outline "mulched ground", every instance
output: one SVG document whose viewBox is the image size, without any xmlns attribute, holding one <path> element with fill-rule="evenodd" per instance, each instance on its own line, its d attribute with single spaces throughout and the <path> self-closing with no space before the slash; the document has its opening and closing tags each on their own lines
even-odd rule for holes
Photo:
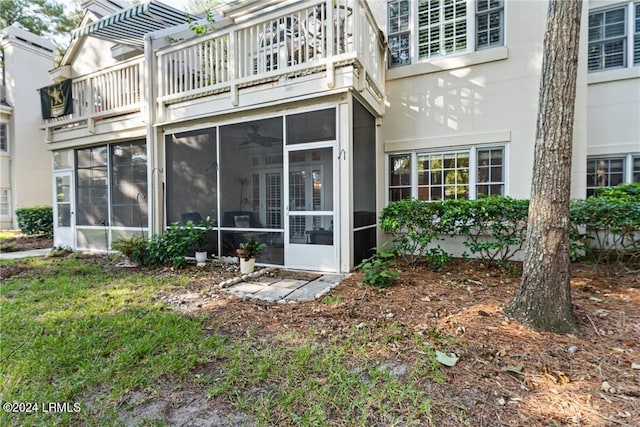
<svg viewBox="0 0 640 427">
<path fill-rule="evenodd" d="M 470 426 L 637 426 L 640 419 L 640 275 L 621 266 L 604 268 L 575 263 L 572 272 L 572 297 L 579 330 L 574 336 L 533 331 L 506 317 L 504 311 L 520 281 L 520 271 L 491 270 L 479 263 L 459 260 L 438 272 L 422 268 L 404 267 L 395 285 L 384 289 L 365 287 L 360 282 L 360 272 L 350 275 L 322 301 L 284 305 L 242 300 L 219 290 L 216 284 L 237 274 L 233 266 L 190 267 L 179 272 L 168 269 L 146 269 L 150 275 L 189 274 L 192 279 L 187 286 L 164 291 L 156 297 L 188 314 L 203 315 L 211 319 L 206 328 L 233 336 L 245 336 L 249 332 L 257 339 L 267 342 L 285 331 L 313 332 L 319 342 L 330 338 L 345 339 L 352 328 L 367 328 L 373 337 L 380 333 L 380 341 L 371 346 L 374 358 L 386 360 L 389 366 L 409 367 L 423 357 L 424 352 L 416 343 L 416 336 L 443 351 L 452 352 L 460 358 L 455 366 L 442 368 L 446 381 L 440 385 L 425 377 L 419 385 L 433 397 L 434 426 L 459 426 L 463 421 Z M 107 262 L 104 268 L 118 268 Z"/>
<path fill-rule="evenodd" d="M 375 337 L 377 331 L 388 341 L 384 346 L 372 345 L 373 357 L 385 359 L 390 366 L 412 366 L 424 352 L 416 345 L 416 335 L 443 351 L 453 351 L 460 358 L 454 367 L 442 368 L 446 381 L 439 385 L 427 378 L 420 385 L 431 394 L 435 403 L 434 426 L 458 426 L 464 418 L 473 426 L 541 426 L 556 425 L 581 426 L 637 425 L 640 415 L 640 279 L 637 273 L 613 267 L 604 270 L 581 264 L 573 265 L 572 294 L 579 330 L 574 336 L 533 331 L 506 317 L 503 313 L 520 281 L 519 272 L 489 269 L 476 262 L 457 261 L 439 273 L 423 268 L 404 268 L 396 285 L 385 289 L 366 287 L 359 283 L 360 273 L 354 273 L 329 294 L 329 300 L 289 305 L 269 304 L 241 300 L 223 293 L 210 284 L 216 280 L 206 272 L 200 273 L 187 288 L 174 289 L 163 296 L 167 301 L 180 307 L 182 311 L 203 314 L 211 318 L 211 328 L 232 336 L 245 336 L 249 332 L 258 339 L 267 341 L 285 330 L 304 332 L 314 331 L 319 342 L 328 337 L 346 337 L 350 328 L 368 328 Z M 395 336 L 389 337 L 389 324 L 394 324 Z"/>
</svg>

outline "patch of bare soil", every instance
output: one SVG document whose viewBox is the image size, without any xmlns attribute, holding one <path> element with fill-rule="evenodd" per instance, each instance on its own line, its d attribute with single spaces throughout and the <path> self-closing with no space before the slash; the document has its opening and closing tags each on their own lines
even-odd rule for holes
<svg viewBox="0 0 640 427">
<path fill-rule="evenodd" d="M 20 233 L 16 233 L 15 237 L 4 239 L 0 242 L 0 252 L 10 252 L 23 251 L 37 249 L 47 249 L 53 247 L 53 239 L 41 236 L 30 236 Z"/>
<path fill-rule="evenodd" d="M 476 426 L 546 426 L 551 425 L 584 426 L 637 425 L 640 415 L 640 277 L 623 269 L 610 269 L 605 272 L 591 266 L 577 264 L 573 266 L 572 297 L 579 330 L 574 336 L 534 331 L 506 317 L 504 311 L 520 281 L 520 274 L 485 268 L 482 264 L 458 261 L 438 273 L 424 268 L 404 268 L 395 286 L 384 289 L 365 287 L 359 283 L 360 273 L 352 274 L 330 293 L 331 305 L 327 300 L 285 305 L 240 300 L 213 286 L 223 280 L 226 273 L 218 275 L 213 270 L 197 272 L 188 286 L 164 292 L 158 297 L 186 312 L 209 316 L 211 329 L 232 336 L 245 336 L 248 330 L 259 339 L 267 342 L 286 330 L 303 332 L 314 331 L 319 342 L 329 337 L 346 337 L 349 329 L 365 327 L 384 336 L 393 322 L 395 335 L 382 346 L 376 344 L 374 357 L 387 360 L 390 365 L 402 367 L 400 376 L 425 353 L 416 345 L 416 334 L 441 351 L 453 352 L 460 358 L 455 366 L 442 368 L 446 381 L 440 385 L 425 377 L 420 386 L 431 395 L 434 402 L 434 425 L 443 426 L 471 425 Z"/>
</svg>

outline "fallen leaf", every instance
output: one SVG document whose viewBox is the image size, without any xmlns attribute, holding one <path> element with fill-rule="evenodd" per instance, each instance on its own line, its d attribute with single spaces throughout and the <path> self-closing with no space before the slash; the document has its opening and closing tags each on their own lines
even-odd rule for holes
<svg viewBox="0 0 640 427">
<path fill-rule="evenodd" d="M 597 297 L 592 297 L 594 296 L 588 298 L 591 300 L 597 302 L 601 302 L 604 300 Z"/>
<path fill-rule="evenodd" d="M 508 365 L 502 369 L 503 371 L 510 372 L 518 374 L 522 374 L 523 369 L 523 365 L 521 364 L 517 365 Z"/>
<path fill-rule="evenodd" d="M 638 363 L 632 363 L 631 366 L 632 369 L 640 370 L 640 364 Z"/>
<path fill-rule="evenodd" d="M 615 393 L 615 388 L 610 385 L 607 381 L 603 381 L 601 385 L 601 390 L 605 392 L 611 393 Z"/>
<path fill-rule="evenodd" d="M 455 366 L 455 365 L 459 359 L 459 357 L 453 353 L 448 354 L 438 351 L 436 351 L 436 357 L 437 361 L 446 366 L 450 367 Z"/>
</svg>

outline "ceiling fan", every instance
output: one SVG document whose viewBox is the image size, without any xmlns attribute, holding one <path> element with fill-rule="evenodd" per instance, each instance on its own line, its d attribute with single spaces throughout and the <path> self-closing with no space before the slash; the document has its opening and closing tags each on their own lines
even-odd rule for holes
<svg viewBox="0 0 640 427">
<path fill-rule="evenodd" d="M 239 146 L 244 147 L 248 146 L 252 144 L 268 148 L 270 148 L 274 142 L 281 142 L 281 139 L 276 137 L 264 136 L 259 132 L 259 125 L 250 125 L 251 130 L 247 134 L 247 139 L 241 142 Z"/>
</svg>

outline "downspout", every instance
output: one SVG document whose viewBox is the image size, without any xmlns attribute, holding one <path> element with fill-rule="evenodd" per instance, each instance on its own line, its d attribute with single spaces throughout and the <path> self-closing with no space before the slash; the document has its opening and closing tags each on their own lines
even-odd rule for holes
<svg viewBox="0 0 640 427">
<path fill-rule="evenodd" d="M 142 107 L 146 109 L 144 116 L 146 116 L 147 166 L 148 193 L 147 197 L 148 209 L 148 221 L 149 237 L 159 232 L 158 227 L 160 220 L 158 217 L 159 209 L 159 205 L 158 201 L 160 198 L 156 193 L 158 179 L 162 170 L 157 168 L 156 149 L 157 139 L 156 130 L 154 126 L 156 114 L 156 103 L 157 93 L 155 73 L 153 73 L 154 63 L 153 40 L 150 33 L 144 36 L 144 70 L 143 75 L 144 97 Z M 155 171 L 159 172 L 156 177 Z"/>
</svg>

